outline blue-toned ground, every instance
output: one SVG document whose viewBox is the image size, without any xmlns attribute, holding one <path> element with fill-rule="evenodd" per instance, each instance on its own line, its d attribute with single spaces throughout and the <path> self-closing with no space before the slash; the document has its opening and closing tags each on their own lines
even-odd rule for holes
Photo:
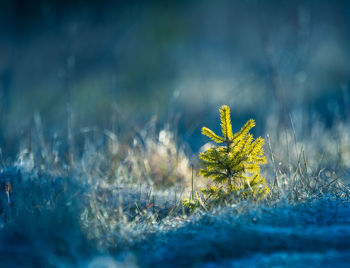
<svg viewBox="0 0 350 268">
<path fill-rule="evenodd" d="M 114 229 L 105 230 L 105 234 L 96 234 L 94 238 L 89 237 L 88 232 L 92 230 L 82 225 L 77 218 L 78 209 L 68 205 L 65 210 L 47 211 L 43 214 L 28 216 L 19 223 L 2 229 L 0 234 L 1 248 L 0 254 L 2 267 L 174 267 L 347 267 L 350 259 L 350 204 L 345 200 L 337 200 L 325 197 L 320 200 L 309 200 L 296 205 L 288 205 L 285 201 L 280 201 L 273 205 L 260 204 L 258 205 L 245 202 L 208 212 L 198 212 L 190 216 L 168 216 L 158 221 L 145 219 L 131 223 L 126 221 Z M 111 242 L 101 247 L 96 246 L 109 236 Z M 96 231 L 99 226 L 93 226 Z"/>
<path fill-rule="evenodd" d="M 205 267 L 277 267 L 281 266 L 308 267 L 347 267 L 350 256 L 350 207 L 348 203 L 325 199 L 320 201 L 307 203 L 292 207 L 279 205 L 275 208 L 245 208 L 241 206 L 226 208 L 213 213 L 191 218 L 181 227 L 158 233 L 150 237 L 136 252 L 137 258 L 141 265 L 152 267 L 156 266 L 167 267 L 192 266 Z"/>
<path fill-rule="evenodd" d="M 108 151 L 122 146 L 114 140 L 115 144 L 98 147 L 95 142 L 87 141 L 82 154 L 74 159 L 67 158 L 65 151 L 56 150 L 54 145 L 45 146 L 32 142 L 30 152 L 26 149 L 20 152 L 16 165 L 2 170 L 0 174 L 1 188 L 0 267 L 306 267 L 348 267 L 350 259 L 350 191 L 348 186 L 349 176 L 347 167 L 339 167 L 337 173 L 329 167 L 338 159 L 343 159 L 346 164 L 349 159 L 334 150 L 333 146 L 318 146 L 332 139 L 325 137 L 316 142 L 306 141 L 304 145 L 296 144 L 289 146 L 295 154 L 282 157 L 291 160 L 278 163 L 275 167 L 271 160 L 264 170 L 271 192 L 268 198 L 259 202 L 237 200 L 210 211 L 200 209 L 190 214 L 183 209 L 181 198 L 190 196 L 188 183 L 191 179 L 190 162 L 181 147 L 176 145 L 173 134 L 163 129 L 158 135 L 145 135 L 140 142 L 133 142 L 118 159 Z M 320 148 L 329 148 L 327 163 L 317 160 Z M 277 143 L 284 144 L 278 140 L 273 146 L 280 157 L 285 151 Z M 299 159 L 303 152 L 300 148 L 305 148 L 312 157 Z M 174 180 L 180 181 L 180 186 L 165 186 Z M 195 174 L 197 190 L 202 179 Z M 7 188 L 9 181 L 12 189 Z"/>
</svg>

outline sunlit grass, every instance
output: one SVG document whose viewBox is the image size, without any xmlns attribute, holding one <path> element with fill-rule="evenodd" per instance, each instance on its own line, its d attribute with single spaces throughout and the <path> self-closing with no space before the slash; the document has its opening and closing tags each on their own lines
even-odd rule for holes
<svg viewBox="0 0 350 268">
<path fill-rule="evenodd" d="M 169 259 L 180 265 L 203 263 L 211 259 L 210 251 L 222 258 L 235 258 L 236 252 L 224 248 L 237 239 L 243 239 L 243 235 L 250 236 L 253 242 L 273 235 L 266 229 L 260 229 L 256 226 L 286 227 L 287 232 L 296 232 L 290 222 L 303 226 L 311 222 L 317 225 L 349 222 L 345 215 L 349 208 L 348 201 L 350 190 L 346 183 L 348 154 L 346 144 L 349 132 L 341 130 L 347 126 L 338 125 L 333 131 L 324 132 L 315 139 L 299 139 L 293 129 L 270 133 L 266 138 L 267 165 L 262 171 L 272 192 L 265 200 L 232 200 L 208 211 L 199 208 L 190 216 L 183 207 L 181 200 L 191 195 L 192 170 L 195 188 L 207 181 L 198 175 L 200 165 L 188 153 L 168 126 L 158 130 L 147 125 L 130 142 L 121 142 L 116 134 L 109 130 L 104 131 L 83 129 L 75 131 L 80 134 L 81 144 L 71 144 L 62 137 L 45 137 L 40 126 L 35 128 L 33 138 L 23 141 L 17 160 L 12 163 L 16 168 L 9 167 L 3 172 L 12 182 L 13 205 L 3 202 L 4 211 L 1 217 L 2 245 L 14 245 L 13 241 L 20 243 L 28 257 L 19 261 L 19 265 L 33 261 L 43 264 L 62 262 L 66 265 L 86 265 L 89 261 L 94 262 L 99 254 L 112 256 L 114 261 L 125 264 L 130 262 L 148 265 L 165 262 Z M 277 248 L 294 248 L 286 233 L 280 230 L 278 234 L 282 237 L 274 242 Z M 341 149 L 330 153 L 330 144 L 336 144 L 331 138 L 335 130 Z M 259 250 L 272 246 L 261 242 L 252 248 Z M 244 252 L 253 246 L 247 242 L 239 252 Z M 297 242 L 304 241 L 301 234 L 296 234 Z M 314 246 L 313 240 L 312 233 L 306 240 Z M 191 248 L 204 243 L 203 250 Z M 145 257 L 145 251 L 152 251 L 151 256 Z M 337 218 L 329 217 L 326 213 L 333 213 Z M 321 240 L 321 248 L 329 244 Z M 241 230 L 244 234 L 236 236 L 237 230 Z M 14 248 L 12 258 L 18 254 Z M 36 254 L 31 253 L 34 246 Z M 191 249 L 194 253 L 189 255 Z"/>
</svg>

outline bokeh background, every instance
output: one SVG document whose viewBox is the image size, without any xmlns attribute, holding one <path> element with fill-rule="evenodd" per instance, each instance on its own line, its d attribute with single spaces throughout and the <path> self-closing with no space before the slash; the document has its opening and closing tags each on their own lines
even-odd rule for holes
<svg viewBox="0 0 350 268">
<path fill-rule="evenodd" d="M 39 118 L 44 130 L 50 135 L 66 135 L 70 128 L 76 129 L 90 127 L 113 130 L 117 134 L 133 131 L 156 116 L 159 125 L 170 123 L 176 126 L 179 137 L 197 151 L 203 143 L 200 133 L 200 127 L 204 125 L 219 131 L 218 108 L 223 104 L 231 105 L 233 125 L 237 130 L 250 116 L 257 120 L 256 133 L 264 136 L 272 120 L 279 128 L 289 127 L 293 121 L 295 129 L 305 135 L 310 135 L 311 126 L 317 121 L 329 128 L 336 122 L 349 120 L 350 113 L 350 93 L 349 89 L 350 69 L 350 5 L 349 1 L 301 0 L 290 1 L 226 0 L 149 1 L 35 0 L 1 0 L 0 5 L 0 146 L 4 155 L 16 154 L 19 140 L 31 134 L 30 130 Z"/>
</svg>

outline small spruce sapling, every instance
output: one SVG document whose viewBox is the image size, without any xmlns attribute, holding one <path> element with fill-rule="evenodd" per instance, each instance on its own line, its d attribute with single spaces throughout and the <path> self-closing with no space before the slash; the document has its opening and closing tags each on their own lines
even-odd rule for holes
<svg viewBox="0 0 350 268">
<path fill-rule="evenodd" d="M 252 198 L 257 199 L 265 197 L 269 193 L 269 189 L 266 184 L 265 180 L 260 173 L 260 165 L 265 164 L 267 161 L 262 147 L 265 141 L 260 137 L 254 140 L 253 136 L 249 131 L 255 126 L 255 122 L 252 118 L 243 126 L 239 132 L 233 135 L 230 114 L 230 108 L 225 105 L 220 108 L 220 115 L 222 136 L 217 135 L 211 130 L 205 127 L 202 128 L 202 134 L 208 137 L 217 144 L 199 154 L 203 167 L 200 171 L 201 176 L 212 178 L 215 184 L 207 188 L 201 189 L 202 197 L 197 194 L 195 200 L 184 199 L 182 203 L 192 211 L 195 207 L 206 205 L 207 207 L 228 201 L 230 198 L 235 197 L 242 199 Z"/>
</svg>

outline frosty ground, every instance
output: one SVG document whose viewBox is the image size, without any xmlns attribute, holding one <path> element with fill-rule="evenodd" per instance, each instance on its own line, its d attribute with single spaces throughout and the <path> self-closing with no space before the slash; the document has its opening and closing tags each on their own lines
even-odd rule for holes
<svg viewBox="0 0 350 268">
<path fill-rule="evenodd" d="M 346 267 L 350 259 L 350 211 L 348 179 L 348 132 L 345 126 L 339 126 L 338 133 L 342 133 L 336 141 L 324 130 L 316 142 L 306 138 L 301 141 L 292 137 L 296 134 L 288 132 L 280 136 L 270 133 L 270 142 L 268 147 L 269 163 L 264 170 L 272 195 L 259 202 L 237 200 L 208 211 L 200 208 L 191 214 L 183 208 L 181 199 L 190 195 L 191 161 L 183 146 L 177 144 L 174 134 L 168 128 L 153 132 L 145 131 L 126 146 L 109 132 L 101 132 L 100 136 L 85 137 L 83 150 L 61 147 L 67 143 L 60 140 L 48 141 L 39 132 L 29 145 L 23 144 L 16 160 L 9 163 L 3 163 L 2 178 L 9 178 L 13 183 L 13 206 L 4 207 L 0 237 L 0 257 L 2 267 L 189 267 L 334 267 Z M 197 188 L 203 181 L 198 177 L 195 163 L 194 171 Z"/>
</svg>

